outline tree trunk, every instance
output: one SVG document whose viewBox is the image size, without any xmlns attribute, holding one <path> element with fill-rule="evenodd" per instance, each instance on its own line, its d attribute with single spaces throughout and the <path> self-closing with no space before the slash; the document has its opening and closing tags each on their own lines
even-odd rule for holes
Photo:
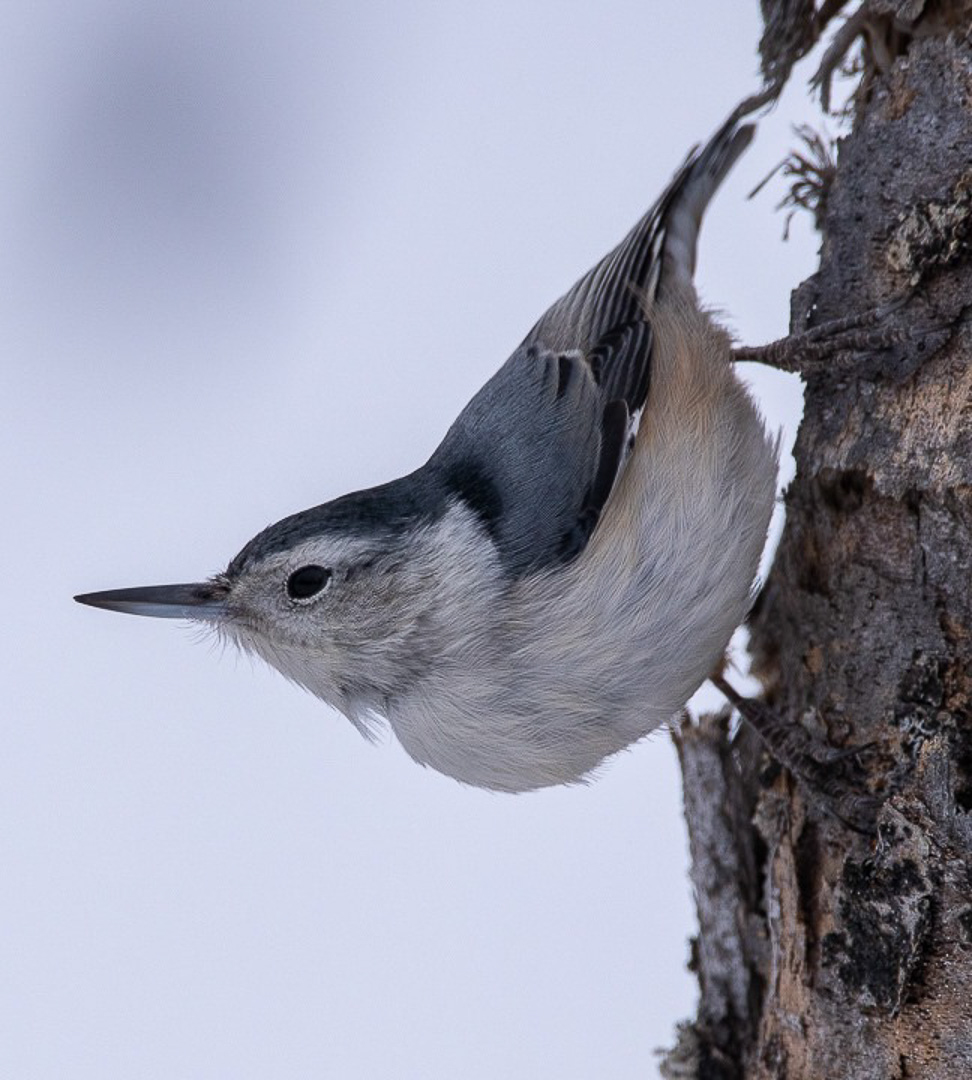
<svg viewBox="0 0 972 1080">
<path fill-rule="evenodd" d="M 858 832 L 828 811 L 829 801 L 774 765 L 748 730 L 730 746 L 720 717 L 684 725 L 679 737 L 700 927 L 694 955 L 702 991 L 699 1014 L 661 1065 L 667 1078 L 972 1079 L 972 325 L 972 38 L 966 34 L 912 36 L 882 72 L 871 71 L 825 203 L 820 270 L 793 294 L 793 332 L 905 297 L 908 304 L 888 317 L 915 328 L 912 342 L 871 355 L 844 357 L 805 368 L 806 408 L 796 445 L 797 475 L 786 496 L 787 520 L 777 559 L 751 626 L 755 665 L 775 713 L 810 736 L 822 753 L 860 748 L 853 783 L 879 800 L 875 831 Z"/>
</svg>

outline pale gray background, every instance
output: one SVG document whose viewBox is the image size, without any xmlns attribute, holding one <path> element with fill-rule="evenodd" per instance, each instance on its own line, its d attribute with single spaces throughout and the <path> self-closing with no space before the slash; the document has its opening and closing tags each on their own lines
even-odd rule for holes
<svg viewBox="0 0 972 1080">
<path fill-rule="evenodd" d="M 569 1078 L 654 1076 L 654 1050 L 693 1009 L 695 986 L 685 967 L 693 919 L 675 756 L 664 733 L 609 763 L 593 785 L 510 798 L 467 789 L 412 764 L 392 741 L 369 747 L 345 721 L 265 668 L 241 662 L 176 624 L 123 618 L 73 605 L 73 592 L 198 578 L 220 568 L 257 529 L 289 512 L 414 468 L 549 302 L 616 241 L 653 199 L 693 142 L 708 135 L 736 100 L 756 87 L 757 0 L 438 3 L 5 2 L 0 8 L 0 293 L 3 637 L 0 799 L 0 1076 L 15 1078 Z M 785 332 L 789 290 L 812 270 L 816 241 L 802 220 L 783 245 L 778 185 L 752 203 L 744 195 L 792 145 L 788 124 L 812 115 L 801 83 L 784 101 L 715 203 L 703 235 L 701 289 L 747 342 Z M 798 380 L 748 370 L 772 427 L 792 427 L 801 405 Z"/>
</svg>

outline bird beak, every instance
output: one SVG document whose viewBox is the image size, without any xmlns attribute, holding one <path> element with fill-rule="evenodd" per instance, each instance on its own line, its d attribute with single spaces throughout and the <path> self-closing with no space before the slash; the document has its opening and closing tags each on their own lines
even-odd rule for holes
<svg viewBox="0 0 972 1080">
<path fill-rule="evenodd" d="M 225 585 L 209 582 L 145 587 L 114 590 L 78 595 L 74 597 L 75 601 L 91 606 L 136 615 L 166 618 L 180 618 L 207 621 L 219 621 L 227 615 L 226 600 L 228 590 Z"/>
</svg>

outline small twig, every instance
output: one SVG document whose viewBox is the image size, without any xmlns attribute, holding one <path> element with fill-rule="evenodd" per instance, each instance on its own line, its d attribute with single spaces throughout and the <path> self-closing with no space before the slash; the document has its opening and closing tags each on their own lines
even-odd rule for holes
<svg viewBox="0 0 972 1080">
<path fill-rule="evenodd" d="M 827 198 L 836 172 L 836 163 L 833 149 L 836 142 L 827 134 L 821 134 L 808 125 L 793 126 L 793 132 L 802 142 L 805 148 L 803 152 L 796 150 L 778 164 L 753 188 L 748 197 L 753 199 L 773 177 L 779 174 L 792 179 L 789 189 L 783 199 L 777 204 L 776 209 L 790 208 L 785 220 L 784 239 L 788 239 L 790 223 L 798 209 L 805 209 L 813 213 L 815 227 L 820 229 L 826 209 Z"/>
</svg>

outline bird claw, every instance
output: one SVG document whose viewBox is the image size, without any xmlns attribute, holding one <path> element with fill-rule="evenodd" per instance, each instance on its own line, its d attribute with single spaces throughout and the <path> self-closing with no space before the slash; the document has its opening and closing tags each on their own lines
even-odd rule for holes
<svg viewBox="0 0 972 1080">
<path fill-rule="evenodd" d="M 920 323 L 895 317 L 907 304 L 911 297 L 902 297 L 895 300 L 845 317 L 829 320 L 809 329 L 763 345 L 735 347 L 732 358 L 737 361 L 753 361 L 782 370 L 802 374 L 811 374 L 837 362 L 852 362 L 858 357 L 884 351 L 900 345 L 914 345 L 917 351 L 930 355 L 946 342 L 955 319 L 930 320 Z M 926 347 L 930 338 L 933 346 L 931 350 Z"/>
<path fill-rule="evenodd" d="M 860 774 L 859 758 L 874 748 L 873 743 L 842 749 L 825 747 L 826 757 L 820 757 L 817 752 L 821 747 L 802 725 L 786 719 L 762 702 L 742 697 L 718 674 L 709 678 L 757 733 L 775 759 L 789 771 L 809 796 L 811 803 L 852 830 L 867 835 L 873 834 L 881 801 L 863 789 L 862 776 L 853 777 L 853 772 Z M 854 771 L 846 769 L 848 762 L 858 766 Z"/>
</svg>

